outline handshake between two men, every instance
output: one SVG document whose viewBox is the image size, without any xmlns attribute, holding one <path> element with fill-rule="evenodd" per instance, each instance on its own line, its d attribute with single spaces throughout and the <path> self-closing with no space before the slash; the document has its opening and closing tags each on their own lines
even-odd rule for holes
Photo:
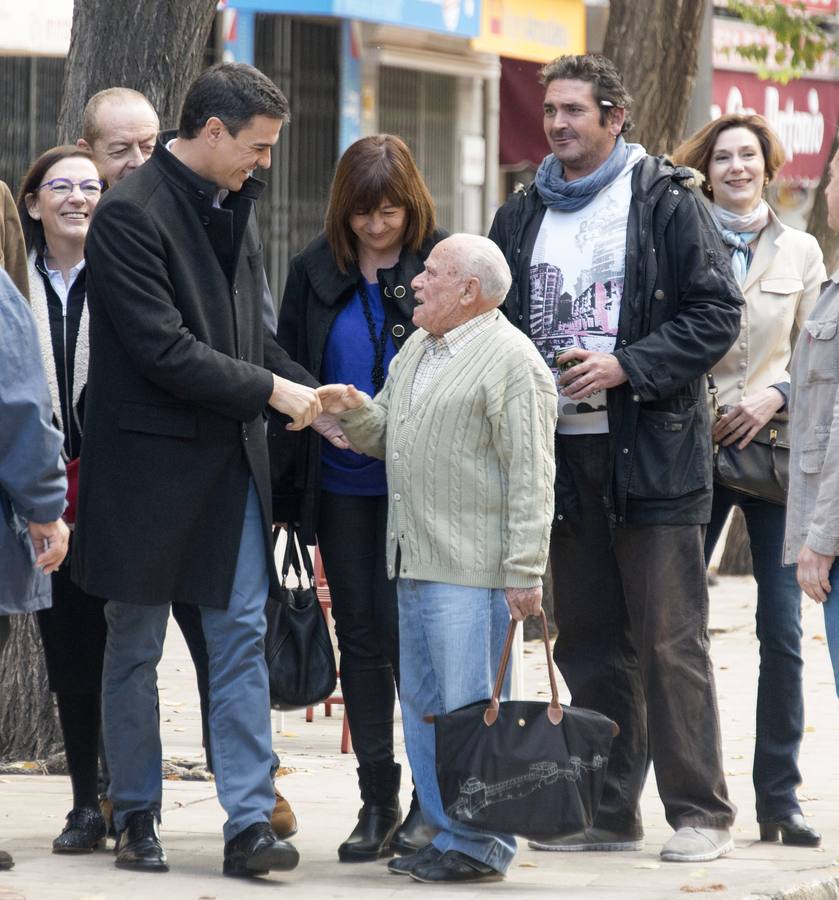
<svg viewBox="0 0 839 900">
<path fill-rule="evenodd" d="M 315 389 L 274 376 L 274 390 L 269 401 L 273 408 L 291 417 L 292 421 L 286 425 L 287 430 L 298 431 L 310 426 L 340 449 L 357 449 L 379 457 L 384 454 L 374 452 L 377 445 L 383 450 L 384 433 L 386 428 L 386 411 L 379 409 L 379 434 L 368 444 L 366 440 L 360 448 L 353 447 L 337 417 L 341 414 L 360 409 L 371 399 L 352 385 L 338 384 L 323 385 Z M 519 622 L 530 615 L 539 615 L 541 610 L 542 590 L 540 585 L 535 587 L 505 587 L 505 594 L 511 617 Z"/>
</svg>

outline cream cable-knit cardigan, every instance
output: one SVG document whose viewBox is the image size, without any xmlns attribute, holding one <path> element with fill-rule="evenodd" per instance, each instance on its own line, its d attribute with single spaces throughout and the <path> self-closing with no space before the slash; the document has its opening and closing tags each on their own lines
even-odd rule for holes
<svg viewBox="0 0 839 900">
<path fill-rule="evenodd" d="M 364 406 L 339 417 L 352 445 L 366 454 L 386 460 L 389 494 L 387 564 L 388 576 L 492 588 L 538 586 L 546 565 L 553 508 L 555 423 L 557 414 L 557 394 L 552 374 L 529 339 L 501 316 L 450 361 L 411 408 L 410 395 L 416 367 L 424 352 L 425 330 L 415 331 L 392 362 L 385 386 L 374 400 L 365 396 Z M 399 572 L 395 570 L 397 545 L 400 551 Z"/>
<path fill-rule="evenodd" d="M 63 419 L 61 409 L 56 368 L 49 322 L 49 311 L 43 277 L 36 267 L 36 256 L 33 250 L 28 256 L 28 269 L 30 288 L 30 304 L 37 328 L 42 359 L 46 373 L 57 428 L 62 429 Z M 75 351 L 72 406 L 72 414 L 76 417 L 79 400 L 87 379 L 89 359 L 89 313 L 86 301 L 81 316 Z"/>
</svg>

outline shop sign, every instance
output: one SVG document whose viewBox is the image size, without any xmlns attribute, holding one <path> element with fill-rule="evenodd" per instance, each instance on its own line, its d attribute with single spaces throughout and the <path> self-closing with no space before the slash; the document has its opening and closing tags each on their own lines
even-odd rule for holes
<svg viewBox="0 0 839 900">
<path fill-rule="evenodd" d="M 286 13 L 306 15 L 324 15 L 411 27 L 465 37 L 476 37 L 479 31 L 480 9 L 481 0 L 390 0 L 386 2 L 379 0 L 228 0 L 228 5 L 237 9 L 268 13 Z"/>
<path fill-rule="evenodd" d="M 511 58 L 545 63 L 565 53 L 577 54 L 585 52 L 585 0 L 481 0 L 481 34 L 471 42 L 473 49 Z"/>
<path fill-rule="evenodd" d="M 0 53 L 7 54 L 32 55 L 65 56 L 69 50 L 73 13 L 73 0 L 42 0 L 30 6 L 17 0 L 0 0 Z"/>
<path fill-rule="evenodd" d="M 783 85 L 769 81 L 762 81 L 753 73 L 739 73 L 716 70 L 713 77 L 713 94 L 712 119 L 727 113 L 757 113 L 765 117 L 783 144 L 788 161 L 781 171 L 781 179 L 817 184 L 823 173 L 834 135 L 839 124 L 839 84 L 815 79 L 802 79 Z"/>
</svg>

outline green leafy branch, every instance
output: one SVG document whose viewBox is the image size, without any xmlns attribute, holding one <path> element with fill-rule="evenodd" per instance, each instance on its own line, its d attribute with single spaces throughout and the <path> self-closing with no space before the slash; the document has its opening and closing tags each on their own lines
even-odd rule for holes
<svg viewBox="0 0 839 900">
<path fill-rule="evenodd" d="M 760 79 L 770 79 L 785 84 L 814 69 L 830 50 L 836 48 L 836 39 L 821 27 L 817 18 L 807 15 L 806 5 L 801 0 L 787 5 L 781 0 L 728 0 L 727 8 L 745 22 L 768 29 L 775 36 L 778 46 L 770 56 L 770 48 L 764 44 L 752 43 L 726 49 L 755 64 Z"/>
</svg>

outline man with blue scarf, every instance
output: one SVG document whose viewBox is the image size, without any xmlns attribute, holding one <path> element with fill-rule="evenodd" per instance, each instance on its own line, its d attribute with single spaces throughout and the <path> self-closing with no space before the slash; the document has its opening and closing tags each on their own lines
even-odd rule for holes
<svg viewBox="0 0 839 900">
<path fill-rule="evenodd" d="M 738 334 L 742 299 L 717 232 L 688 187 L 692 173 L 625 141 L 631 100 L 613 63 L 600 55 L 563 56 L 544 67 L 544 128 L 551 152 L 542 162 L 533 185 L 512 197 L 497 213 L 490 235 L 505 253 L 514 277 L 504 308 L 511 321 L 529 335 L 553 371 L 559 392 L 556 503 L 551 543 L 555 614 L 559 632 L 553 653 L 576 705 L 596 709 L 617 721 L 622 732 L 613 745 L 601 804 L 593 828 L 579 834 L 531 841 L 534 850 L 639 850 L 644 842 L 639 801 L 651 759 L 668 821 L 676 832 L 660 851 L 664 860 L 688 862 L 710 861 L 734 848 L 729 831 L 735 814 L 724 780 L 716 694 L 708 649 L 708 598 L 702 532 L 711 515 L 712 457 L 701 377 L 724 355 Z"/>
</svg>

